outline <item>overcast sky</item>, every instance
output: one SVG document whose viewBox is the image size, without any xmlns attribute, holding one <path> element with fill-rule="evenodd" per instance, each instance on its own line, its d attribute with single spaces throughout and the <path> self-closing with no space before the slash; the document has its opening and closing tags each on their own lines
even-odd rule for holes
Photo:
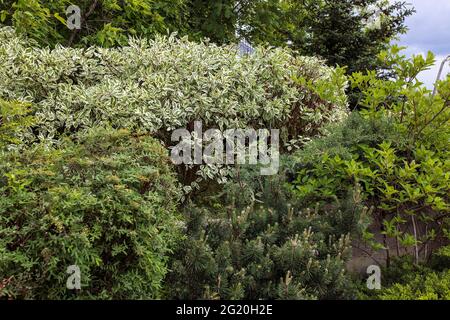
<svg viewBox="0 0 450 320">
<path fill-rule="evenodd" d="M 405 52 L 408 56 L 414 54 L 425 54 L 429 51 L 435 52 L 437 59 L 437 63 L 432 70 L 422 73 L 419 77 L 428 87 L 432 88 L 436 78 L 439 67 L 443 59 L 450 54 L 450 0 L 405 0 L 414 6 L 417 12 L 412 16 L 407 19 L 406 23 L 409 29 L 406 35 L 402 35 L 398 44 L 409 47 Z M 449 73 L 450 69 L 449 63 L 447 63 L 444 74 Z"/>
</svg>

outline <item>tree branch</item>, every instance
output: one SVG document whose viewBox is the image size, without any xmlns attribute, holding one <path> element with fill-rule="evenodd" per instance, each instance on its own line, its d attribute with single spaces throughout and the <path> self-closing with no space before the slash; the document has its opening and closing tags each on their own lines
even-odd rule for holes
<svg viewBox="0 0 450 320">
<path fill-rule="evenodd" d="M 87 19 L 93 12 L 97 6 L 98 2 L 98 0 L 94 0 L 91 4 L 86 14 L 82 15 L 81 20 L 81 27 L 83 24 Z M 71 35 L 69 39 L 68 44 L 69 47 L 72 46 L 73 42 L 74 42 L 75 38 L 78 33 L 80 29 L 73 29 Z"/>
</svg>

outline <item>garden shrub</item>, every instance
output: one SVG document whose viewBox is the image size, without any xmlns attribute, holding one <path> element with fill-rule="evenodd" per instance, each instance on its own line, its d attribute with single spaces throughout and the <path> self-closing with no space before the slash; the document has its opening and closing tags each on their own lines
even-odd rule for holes
<svg viewBox="0 0 450 320">
<path fill-rule="evenodd" d="M 225 185 L 223 192 L 206 197 L 184 210 L 187 221 L 187 238 L 182 248 L 175 252 L 166 283 L 169 298 L 184 299 L 334 299 L 353 297 L 353 287 L 344 266 L 351 254 L 350 246 L 351 236 L 360 234 L 367 225 L 367 210 L 360 205 L 357 191 L 344 201 L 327 206 L 300 210 L 284 188 L 285 177 L 281 175 L 270 177 L 260 177 L 256 168 L 249 169 L 240 168 L 239 175 Z"/>
<path fill-rule="evenodd" d="M 36 139 L 57 143 L 62 135 L 71 134 L 99 125 L 109 125 L 115 128 L 125 128 L 132 132 L 151 133 L 167 145 L 172 145 L 171 134 L 173 130 L 181 128 L 192 130 L 195 121 L 202 121 L 203 131 L 212 128 L 223 130 L 241 128 L 266 129 L 281 129 L 281 150 L 294 142 L 302 141 L 317 134 L 324 124 L 339 121 L 347 116 L 345 90 L 347 82 L 342 69 L 335 69 L 325 66 L 323 62 L 315 58 L 295 56 L 289 49 L 259 48 L 254 55 L 239 56 L 235 47 L 190 42 L 185 38 L 181 39 L 158 37 L 153 40 L 130 40 L 130 45 L 114 49 L 96 48 L 78 49 L 58 47 L 52 50 L 34 47 L 31 41 L 19 36 L 10 28 L 0 28 L 0 97 L 9 100 L 19 100 L 31 104 L 36 123 L 24 138 L 27 143 Z M 229 173 L 229 168 L 219 165 L 211 166 L 203 165 L 188 168 L 187 178 L 181 181 L 198 189 L 200 181 L 215 178 L 221 183 Z"/>
<path fill-rule="evenodd" d="M 441 271 L 448 269 L 450 269 L 450 245 L 448 245 L 440 248 L 434 252 L 431 258 L 429 263 L 430 267 L 434 270 Z M 449 234 L 448 237 L 450 238 Z"/>
<path fill-rule="evenodd" d="M 397 240 L 399 245 L 406 247 L 416 247 L 446 236 L 448 228 L 448 215 L 450 211 L 449 196 L 450 163 L 447 158 L 431 149 L 418 145 L 414 149 L 404 148 L 394 146 L 398 141 L 382 141 L 378 146 L 373 147 L 363 144 L 355 144 L 346 151 L 354 151 L 349 159 L 339 155 L 327 152 L 321 153 L 317 152 L 316 162 L 308 161 L 302 162 L 312 155 L 307 152 L 304 159 L 299 152 L 298 176 L 293 183 L 295 193 L 305 204 L 319 202 L 328 202 L 344 197 L 346 192 L 356 185 L 361 185 L 365 204 L 370 207 L 374 207 L 375 218 L 382 222 L 382 233 Z M 415 235 L 413 230 L 405 230 L 405 226 L 411 224 L 418 229 L 419 223 L 427 225 L 426 232 L 418 231 Z M 389 251 L 395 248 L 384 248 Z M 372 237 L 367 234 L 368 240 Z M 417 249 L 416 260 L 419 253 Z M 397 245 L 397 255 L 399 250 Z"/>
<path fill-rule="evenodd" d="M 426 59 L 420 56 L 407 60 L 398 55 L 399 49 L 394 47 L 391 52 L 384 53 L 380 56 L 391 66 L 397 77 L 396 81 L 378 79 L 373 71 L 366 75 L 354 74 L 352 80 L 353 86 L 361 89 L 361 104 L 367 108 L 328 130 L 328 136 L 314 140 L 303 150 L 298 152 L 296 169 L 298 174 L 293 184 L 294 193 L 302 200 L 304 205 L 317 202 L 327 202 L 344 197 L 348 191 L 358 185 L 362 186 L 362 196 L 366 205 L 373 208 L 374 218 L 381 225 L 380 232 L 384 236 L 383 244 L 373 243 L 373 234 L 366 233 L 364 239 L 379 249 L 385 249 L 387 265 L 389 264 L 391 251 L 396 250 L 398 255 L 404 252 L 400 249 L 405 247 L 413 250 L 416 264 L 423 252 L 423 260 L 431 252 L 429 244 L 435 241 L 439 245 L 449 241 L 450 186 L 449 125 L 450 77 L 439 83 L 438 92 L 434 97 L 416 78 L 417 74 L 431 65 L 434 60 L 430 53 Z M 386 240 L 390 237 L 396 240 L 395 248 L 389 247 Z"/>
<path fill-rule="evenodd" d="M 384 289 L 378 296 L 378 299 L 385 300 L 450 300 L 450 268 L 440 273 L 432 272 L 427 273 L 424 275 L 417 275 L 410 281 L 404 284 L 397 283 L 388 288 Z"/>
<path fill-rule="evenodd" d="M 1 156 L 0 167 L 0 285 L 0 297 L 35 299 L 111 299 L 148 299 L 160 297 L 161 283 L 167 271 L 168 255 L 181 237 L 180 228 L 182 224 L 180 217 L 175 211 L 179 197 L 167 152 L 155 139 L 149 137 L 132 135 L 126 130 L 95 129 L 86 134 L 74 136 L 75 141 L 65 139 L 59 149 L 49 149 L 41 145 L 19 152 L 10 152 Z M 72 265 L 78 265 L 81 271 L 81 290 L 70 291 L 66 288 L 67 268 Z"/>
<path fill-rule="evenodd" d="M 155 133 L 165 138 L 170 137 L 167 131 L 192 125 L 193 121 L 203 121 L 204 128 L 243 128 L 247 127 L 284 129 L 291 138 L 314 135 L 323 124 L 343 119 L 346 114 L 345 78 L 340 71 L 327 67 L 318 59 L 306 57 L 294 57 L 288 49 L 259 48 L 254 55 L 239 57 L 234 46 L 218 46 L 206 43 L 194 43 L 184 39 L 158 37 L 154 40 L 132 40 L 129 46 L 113 49 L 96 48 L 80 49 L 58 47 L 53 50 L 36 48 L 9 28 L 0 28 L 0 96 L 6 99 L 14 99 L 32 103 L 37 122 L 34 132 L 39 138 L 56 139 L 63 133 L 71 133 L 100 124 L 109 124 L 116 128 Z M 310 86 L 299 84 L 298 78 L 318 83 L 318 90 L 311 90 Z"/>
</svg>

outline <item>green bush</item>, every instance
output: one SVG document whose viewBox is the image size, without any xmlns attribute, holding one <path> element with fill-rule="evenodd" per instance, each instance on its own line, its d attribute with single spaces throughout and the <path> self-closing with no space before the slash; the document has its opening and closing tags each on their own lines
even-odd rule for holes
<svg viewBox="0 0 450 320">
<path fill-rule="evenodd" d="M 417 275 L 410 281 L 404 284 L 397 283 L 388 288 L 383 290 L 378 296 L 379 299 L 384 300 L 450 300 L 450 270 L 447 270 L 440 273 L 431 272 L 424 275 Z"/>
<path fill-rule="evenodd" d="M 373 244 L 376 248 L 385 250 L 387 265 L 393 249 L 399 255 L 402 247 L 413 248 L 416 264 L 422 257 L 418 256 L 423 252 L 423 259 L 427 259 L 429 244 L 434 241 L 444 242 L 449 240 L 450 186 L 450 151 L 449 147 L 450 131 L 449 121 L 450 77 L 439 83 L 437 94 L 433 95 L 416 78 L 418 73 L 430 66 L 434 60 L 430 53 L 426 59 L 420 56 L 407 60 L 397 54 L 399 49 L 394 47 L 391 52 L 384 53 L 380 56 L 394 69 L 397 78 L 393 81 L 378 79 L 373 71 L 366 75 L 354 74 L 352 80 L 353 87 L 361 91 L 361 104 L 367 108 L 351 116 L 341 124 L 328 128 L 328 136 L 314 140 L 303 150 L 297 153 L 297 177 L 293 183 L 294 193 L 302 200 L 304 205 L 317 202 L 331 202 L 344 197 L 348 191 L 358 185 L 362 186 L 362 196 L 366 205 L 373 208 L 374 217 L 381 225 L 379 232 L 384 236 L 383 244 L 373 243 L 373 234 L 366 233 L 364 239 Z M 395 238 L 396 245 L 389 247 L 386 237 Z M 424 246 L 426 250 L 419 250 Z"/>
<path fill-rule="evenodd" d="M 160 298 L 162 280 L 166 274 L 168 256 L 180 238 L 181 219 L 176 213 L 178 194 L 166 150 L 152 138 L 144 136 L 134 136 L 125 130 L 115 131 L 98 129 L 85 135 L 76 135 L 76 142 L 65 140 L 59 150 L 47 150 L 42 145 L 20 152 L 10 152 L 1 156 L 0 167 L 0 284 L 0 297 L 15 298 L 50 299 L 92 298 L 109 299 Z M 81 291 L 71 291 L 66 288 L 66 269 L 71 265 L 78 265 L 81 271 Z"/>
<path fill-rule="evenodd" d="M 186 24 L 186 0 L 140 0 L 128 1 L 106 0 L 80 0 L 76 1 L 64 0 L 43 1 L 39 0 L 0 0 L 0 22 L 15 27 L 19 32 L 27 35 L 42 45 L 54 46 L 57 44 L 83 46 L 94 45 L 111 46 L 127 44 L 128 36 L 141 36 L 150 37 L 156 34 L 178 31 L 182 31 Z M 70 30 L 67 25 L 67 19 L 72 13 L 66 15 L 66 10 L 71 5 L 76 5 L 80 7 L 82 17 L 80 30 Z"/>
<path fill-rule="evenodd" d="M 411 154 L 407 155 L 407 149 L 394 146 L 392 141 L 384 141 L 373 147 L 363 144 L 354 144 L 346 150 L 350 157 L 345 159 L 335 150 L 327 150 L 322 153 L 316 152 L 314 158 L 311 153 L 303 151 L 299 153 L 299 161 L 303 162 L 303 167 L 299 167 L 299 175 L 294 183 L 297 195 L 308 202 L 330 200 L 345 195 L 348 188 L 352 188 L 356 184 L 361 184 L 369 204 L 389 212 L 398 206 L 419 205 L 422 209 L 429 208 L 434 211 L 444 213 L 449 211 L 448 194 L 450 161 L 422 146 L 416 149 L 410 150 Z M 337 144 L 334 149 L 339 149 L 342 145 Z M 307 157 L 311 157 L 308 162 L 304 162 Z M 317 161 L 314 166 L 313 158 Z M 349 141 L 343 141 L 345 145 Z"/>
<path fill-rule="evenodd" d="M 327 123 L 339 121 L 347 116 L 345 90 L 347 82 L 342 70 L 329 68 L 316 58 L 296 57 L 287 49 L 259 48 L 254 55 L 241 57 L 234 46 L 218 46 L 206 43 L 194 43 L 184 39 L 158 37 L 154 40 L 132 40 L 129 46 L 113 49 L 96 48 L 78 49 L 57 47 L 53 50 L 33 47 L 24 38 L 16 36 L 12 29 L 2 28 L 0 32 L 0 97 L 32 103 L 36 124 L 25 138 L 29 141 L 35 139 L 57 142 L 60 136 L 104 124 L 117 128 L 126 128 L 132 132 L 151 133 L 168 145 L 172 145 L 171 134 L 175 128 L 192 128 L 195 121 L 202 121 L 204 131 L 211 128 L 227 129 L 250 128 L 280 129 L 282 147 L 292 141 L 301 141 L 317 134 L 320 127 Z M 200 174 L 188 175 L 197 178 L 194 187 L 201 181 L 216 178 L 221 181 L 227 171 L 219 166 L 194 168 Z M 194 181 L 182 181 L 188 185 Z"/>
<path fill-rule="evenodd" d="M 431 258 L 430 265 L 430 266 L 433 270 L 442 271 L 448 269 L 450 269 L 450 245 L 449 245 L 442 247 L 435 251 Z"/>
<path fill-rule="evenodd" d="M 312 154 L 304 151 L 304 157 L 299 153 L 298 175 L 293 184 L 295 193 L 306 205 L 317 201 L 326 203 L 344 197 L 346 193 L 356 185 L 362 185 L 364 202 L 368 206 L 374 208 L 375 218 L 382 221 L 381 234 L 397 239 L 397 248 L 389 248 L 383 243 L 384 248 L 389 254 L 389 250 L 398 250 L 398 246 L 409 247 L 418 247 L 429 242 L 446 236 L 448 227 L 448 215 L 450 211 L 449 193 L 450 163 L 444 155 L 422 145 L 418 145 L 413 149 L 393 145 L 400 141 L 382 141 L 378 146 L 372 147 L 366 144 L 354 144 L 345 151 L 351 153 L 347 159 L 343 157 L 337 152 L 339 145 L 335 145 L 333 154 L 329 150 L 323 153 L 317 152 Z M 408 230 L 407 226 L 412 224 L 417 230 L 420 223 L 427 225 L 426 232 L 421 231 L 414 234 L 413 230 Z M 371 235 L 367 234 L 366 240 L 371 240 Z M 416 250 L 416 259 L 420 258 Z"/>
<path fill-rule="evenodd" d="M 223 192 L 202 198 L 201 203 L 192 205 L 185 210 L 187 221 L 187 238 L 182 248 L 175 252 L 166 283 L 169 298 L 186 299 L 334 299 L 354 297 L 350 278 L 345 270 L 345 264 L 351 256 L 350 235 L 359 235 L 367 224 L 367 210 L 360 205 L 357 193 L 345 201 L 322 208 L 300 210 L 283 187 L 285 180 L 284 176 L 260 177 L 256 168 L 250 169 L 240 168 L 239 175 L 224 186 Z"/>
</svg>

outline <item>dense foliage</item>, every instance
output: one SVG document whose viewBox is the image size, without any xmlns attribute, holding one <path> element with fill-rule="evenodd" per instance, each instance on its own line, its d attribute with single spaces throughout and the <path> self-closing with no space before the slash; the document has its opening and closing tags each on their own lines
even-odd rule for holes
<svg viewBox="0 0 450 320">
<path fill-rule="evenodd" d="M 355 71 L 362 71 L 376 69 L 382 65 L 376 57 L 381 51 L 386 49 L 393 38 L 406 30 L 404 23 L 406 18 L 414 12 L 413 8 L 404 1 L 364 0 L 341 0 L 337 1 L 329 0 L 287 0 L 283 1 L 261 1 L 257 6 L 253 1 L 249 1 L 249 6 L 255 6 L 249 13 L 248 23 L 243 24 L 251 26 L 241 31 L 256 43 L 263 43 L 267 42 L 273 45 L 283 46 L 287 45 L 304 55 L 323 57 L 329 65 L 334 65 L 346 66 L 349 74 Z"/>
<path fill-rule="evenodd" d="M 133 136 L 125 130 L 117 131 L 97 129 L 88 134 L 77 136 L 75 142 L 65 141 L 59 150 L 48 150 L 40 146 L 20 152 L 11 152 L 1 155 L 0 170 L 0 271 L 2 282 L 0 289 L 0 297 L 36 299 L 107 298 L 123 299 L 160 297 L 162 280 L 167 272 L 168 255 L 180 238 L 180 219 L 176 212 L 176 201 L 179 195 L 165 149 L 153 138 Z M 82 290 L 73 292 L 66 289 L 66 269 L 73 264 L 80 268 Z"/>
<path fill-rule="evenodd" d="M 167 282 L 168 295 L 172 298 L 195 299 L 337 299 L 353 297 L 351 278 L 345 270 L 345 265 L 351 256 L 351 236 L 360 236 L 368 224 L 368 210 L 361 205 L 358 191 L 351 193 L 345 200 L 325 206 L 308 209 L 299 209 L 285 188 L 286 176 L 261 177 L 255 168 L 241 168 L 235 180 L 225 185 L 222 192 L 202 197 L 198 204 L 194 204 L 185 210 L 187 221 L 187 239 L 182 248 L 175 252 Z"/>
<path fill-rule="evenodd" d="M 305 55 L 323 57 L 332 65 L 348 66 L 350 72 L 372 69 L 378 66 L 377 54 L 386 47 L 392 38 L 405 31 L 404 19 L 413 13 L 413 9 L 404 1 L 364 0 L 342 0 L 338 1 L 320 0 L 282 0 L 217 0 L 213 1 L 195 0 L 80 0 L 75 3 L 67 0 L 48 1 L 36 0 L 0 0 L 0 22 L 15 27 L 19 32 L 27 35 L 44 45 L 54 46 L 60 44 L 71 46 L 99 45 L 108 47 L 127 44 L 129 35 L 151 38 L 158 34 L 165 34 L 176 31 L 182 36 L 187 35 L 194 40 L 210 39 L 217 44 L 235 43 L 239 37 L 244 37 L 256 44 L 266 43 L 276 46 L 289 46 Z M 73 12 L 65 13 L 70 4 L 77 4 L 81 10 L 81 30 L 68 30 L 67 21 Z"/>
<path fill-rule="evenodd" d="M 31 0 L 0 0 L 0 21 L 5 24 L 14 26 L 17 31 L 27 35 L 43 45 L 55 46 L 57 43 L 69 46 L 78 45 L 88 46 L 92 45 L 111 46 L 127 44 L 129 36 L 151 37 L 158 34 L 183 30 L 185 6 L 186 0 L 142 0 L 128 1 L 106 0 L 80 0 L 76 1 L 62 0 L 53 1 Z M 66 22 L 74 12 L 66 12 L 70 5 L 76 5 L 80 8 L 81 20 L 81 29 L 70 30 Z"/>
<path fill-rule="evenodd" d="M 30 105 L 22 102 L 16 101 L 6 101 L 0 98 L 0 150 L 8 146 L 22 143 L 21 136 L 23 136 L 25 130 L 32 125 L 33 121 L 29 115 L 30 109 Z"/>
<path fill-rule="evenodd" d="M 431 65 L 434 61 L 432 54 L 425 59 L 421 56 L 408 60 L 398 55 L 399 49 L 394 47 L 392 51 L 381 56 L 387 64 L 391 64 L 397 77 L 397 81 L 377 79 L 373 72 L 366 75 L 354 74 L 352 78 L 353 85 L 362 91 L 361 104 L 367 108 L 359 113 L 353 115 L 343 124 L 330 128 L 330 135 L 314 142 L 298 154 L 298 176 L 294 183 L 295 192 L 306 204 L 312 201 L 327 201 L 343 197 L 348 189 L 352 189 L 355 185 L 361 185 L 366 205 L 374 208 L 374 217 L 380 226 L 380 231 L 384 236 L 383 244 L 375 247 L 386 251 L 386 261 L 389 265 L 391 251 L 395 250 L 397 255 L 403 254 L 402 247 L 412 247 L 416 263 L 422 258 L 427 259 L 431 250 L 428 245 L 434 241 L 445 242 L 449 240 L 450 184 L 449 140 L 450 136 L 449 126 L 450 116 L 449 103 L 450 95 L 449 88 L 450 78 L 440 83 L 438 93 L 434 96 L 416 80 L 418 73 Z M 393 237 L 396 242 L 395 248 L 388 245 L 387 237 Z M 366 240 L 372 241 L 372 235 L 366 234 Z"/>
<path fill-rule="evenodd" d="M 410 280 L 405 282 L 405 284 L 397 283 L 383 291 L 378 297 L 382 300 L 450 300 L 450 270 L 448 269 L 440 273 L 430 272 L 422 274 L 416 274 L 415 277 Z"/>
<path fill-rule="evenodd" d="M 383 270 L 383 288 L 378 292 L 363 291 L 361 298 L 368 299 L 397 300 L 450 300 L 450 246 L 445 246 L 434 253 L 431 260 L 428 264 L 415 265 L 410 257 L 403 257 L 394 260 L 392 266 Z"/>
<path fill-rule="evenodd" d="M 293 56 L 289 50 L 279 49 L 259 48 L 255 56 L 239 57 L 235 48 L 231 46 L 220 47 L 203 43 L 193 43 L 186 39 L 160 38 L 150 41 L 133 41 L 129 46 L 116 49 L 91 48 L 87 49 L 57 48 L 53 50 L 30 47 L 27 41 L 7 28 L 2 28 L 0 33 L 0 95 L 5 99 L 25 101 L 32 104 L 32 110 L 37 123 L 25 138 L 56 141 L 62 134 L 70 134 L 94 126 L 106 124 L 118 128 L 125 128 L 134 132 L 147 132 L 158 136 L 168 147 L 171 143 L 171 131 L 180 128 L 192 128 L 194 121 L 202 121 L 204 131 L 210 128 L 226 129 L 231 128 L 272 128 L 281 129 L 283 143 L 316 135 L 323 124 L 340 120 L 347 115 L 345 90 L 347 82 L 340 69 L 333 69 L 326 66 L 319 59 Z M 223 175 L 204 166 L 202 177 L 217 176 L 219 180 Z"/>
<path fill-rule="evenodd" d="M 176 128 L 184 127 L 196 120 L 202 120 L 205 125 L 221 128 L 253 126 L 284 128 L 294 138 L 301 134 L 313 135 L 322 124 L 341 119 L 346 116 L 345 78 L 341 73 L 323 65 L 321 61 L 313 58 L 295 57 L 285 50 L 260 48 L 259 52 L 252 56 L 240 58 L 232 47 L 221 47 L 172 38 L 159 38 L 153 41 L 133 41 L 131 46 L 118 49 L 107 49 L 91 48 L 87 50 L 60 48 L 52 50 L 29 47 L 25 40 L 16 36 L 11 29 L 3 28 L 0 33 L 0 95 L 5 98 L 31 102 L 37 122 L 36 134 L 40 137 L 56 138 L 62 133 L 68 133 L 100 124 L 107 124 L 136 131 L 155 132 L 159 130 L 163 133 Z M 327 100 L 321 98 L 326 93 L 316 92 L 308 86 L 301 86 L 296 79 L 303 79 L 319 84 L 328 83 Z M 287 119 L 295 122 L 288 126 Z"/>
<path fill-rule="evenodd" d="M 159 299 L 449 299 L 450 187 L 450 76 L 438 83 L 434 94 L 416 79 L 418 74 L 434 65 L 433 54 L 406 59 L 395 46 L 377 56 L 393 36 L 403 31 L 403 21 L 411 12 L 402 1 L 300 1 L 102 0 L 80 1 L 83 29 L 68 31 L 63 13 L 71 1 L 0 1 L 0 22 L 16 27 L 0 27 L 0 298 L 55 299 Z M 202 130 L 246 128 L 281 129 L 281 168 L 274 176 L 261 176 L 260 165 L 172 165 L 168 155 L 172 146 L 171 136 L 175 129 L 193 129 L 195 121 L 202 121 Z M 375 262 L 382 267 L 382 290 L 372 291 L 366 287 L 366 278 L 351 272 L 354 266 L 361 271 Z M 278 47 L 256 46 L 254 54 L 241 54 L 233 43 L 242 36 L 257 44 L 269 43 Z M 81 289 L 66 288 L 67 267 L 75 265 L 81 268 Z M 358 110 L 348 111 L 347 88 Z M 378 20 L 367 23 L 379 8 L 382 13 Z M 176 31 L 185 38 L 160 33 Z M 364 70 L 346 77 L 346 71 Z"/>
</svg>

